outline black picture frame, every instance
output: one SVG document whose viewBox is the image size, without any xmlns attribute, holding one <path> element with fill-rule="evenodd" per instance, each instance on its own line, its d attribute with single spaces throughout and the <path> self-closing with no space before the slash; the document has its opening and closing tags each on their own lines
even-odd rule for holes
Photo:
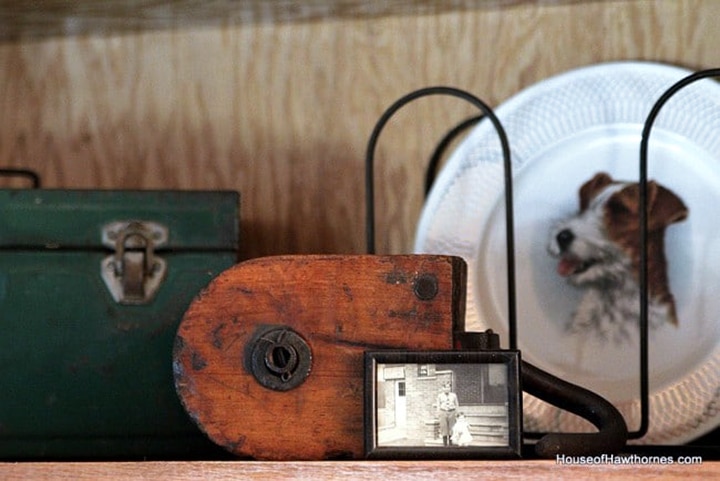
<svg viewBox="0 0 720 481">
<path fill-rule="evenodd" d="M 520 458 L 522 442 L 522 392 L 520 380 L 520 352 L 516 350 L 491 351 L 365 351 L 365 399 L 364 408 L 366 457 L 370 459 L 487 459 Z M 442 393 L 441 387 L 449 382 L 452 394 Z"/>
</svg>

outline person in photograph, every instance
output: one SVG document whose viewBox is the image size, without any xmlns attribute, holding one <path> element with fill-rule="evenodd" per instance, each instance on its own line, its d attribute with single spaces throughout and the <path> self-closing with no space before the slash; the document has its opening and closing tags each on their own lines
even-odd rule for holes
<svg viewBox="0 0 720 481">
<path fill-rule="evenodd" d="M 470 426 L 463 412 L 458 412 L 455 423 L 452 429 L 451 440 L 452 443 L 458 446 L 468 446 L 472 441 L 472 436 L 470 432 Z"/>
<path fill-rule="evenodd" d="M 437 407 L 439 420 L 440 434 L 442 438 L 444 447 L 452 444 L 451 438 L 452 430 L 456 420 L 456 411 L 459 406 L 458 398 L 455 393 L 451 391 L 451 383 L 444 383 L 437 398 Z"/>
</svg>

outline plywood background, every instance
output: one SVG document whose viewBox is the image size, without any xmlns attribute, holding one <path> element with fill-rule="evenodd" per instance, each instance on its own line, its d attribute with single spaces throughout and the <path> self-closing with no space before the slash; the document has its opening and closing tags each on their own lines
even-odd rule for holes
<svg viewBox="0 0 720 481">
<path fill-rule="evenodd" d="M 441 83 L 473 91 L 493 106 L 546 76 L 597 62 L 626 59 L 656 60 L 694 68 L 720 67 L 720 3 L 713 0 L 627 0 L 618 1 L 487 3 L 429 15 L 409 12 L 384 16 L 341 16 L 311 21 L 228 22 L 214 26 L 186 24 L 182 27 L 54 36 L 0 42 L 0 165 L 37 169 L 48 188 L 86 188 L 234 189 L 242 193 L 243 258 L 284 253 L 358 253 L 364 251 L 364 158 L 366 142 L 376 120 L 394 100 L 413 89 Z M 401 112 L 383 134 L 377 155 L 378 253 L 409 252 L 422 202 L 422 183 L 428 156 L 444 132 L 474 111 L 456 99 L 425 99 Z M 6 15 L 0 18 L 6 27 L 16 20 Z"/>
</svg>

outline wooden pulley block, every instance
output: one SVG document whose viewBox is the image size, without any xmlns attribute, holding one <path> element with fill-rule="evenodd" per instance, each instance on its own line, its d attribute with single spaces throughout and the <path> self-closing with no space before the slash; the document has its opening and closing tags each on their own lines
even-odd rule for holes
<svg viewBox="0 0 720 481">
<path fill-rule="evenodd" d="M 212 440 L 238 456 L 264 460 L 314 460 L 363 457 L 364 350 L 390 349 L 443 350 L 453 349 L 453 333 L 464 329 L 466 265 L 460 257 L 415 255 L 387 256 L 310 256 L 265 257 L 243 262 L 221 273 L 191 304 L 179 327 L 173 357 L 176 389 L 188 414 Z"/>
</svg>

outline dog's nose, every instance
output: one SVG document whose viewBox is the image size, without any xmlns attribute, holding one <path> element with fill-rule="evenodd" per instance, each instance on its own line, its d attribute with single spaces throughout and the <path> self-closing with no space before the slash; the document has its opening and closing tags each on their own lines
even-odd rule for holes
<svg viewBox="0 0 720 481">
<path fill-rule="evenodd" d="M 567 229 L 563 229 L 556 235 L 556 239 L 557 243 L 561 250 L 565 250 L 569 247 L 573 240 L 574 240 L 575 236 L 571 230 Z"/>
</svg>

